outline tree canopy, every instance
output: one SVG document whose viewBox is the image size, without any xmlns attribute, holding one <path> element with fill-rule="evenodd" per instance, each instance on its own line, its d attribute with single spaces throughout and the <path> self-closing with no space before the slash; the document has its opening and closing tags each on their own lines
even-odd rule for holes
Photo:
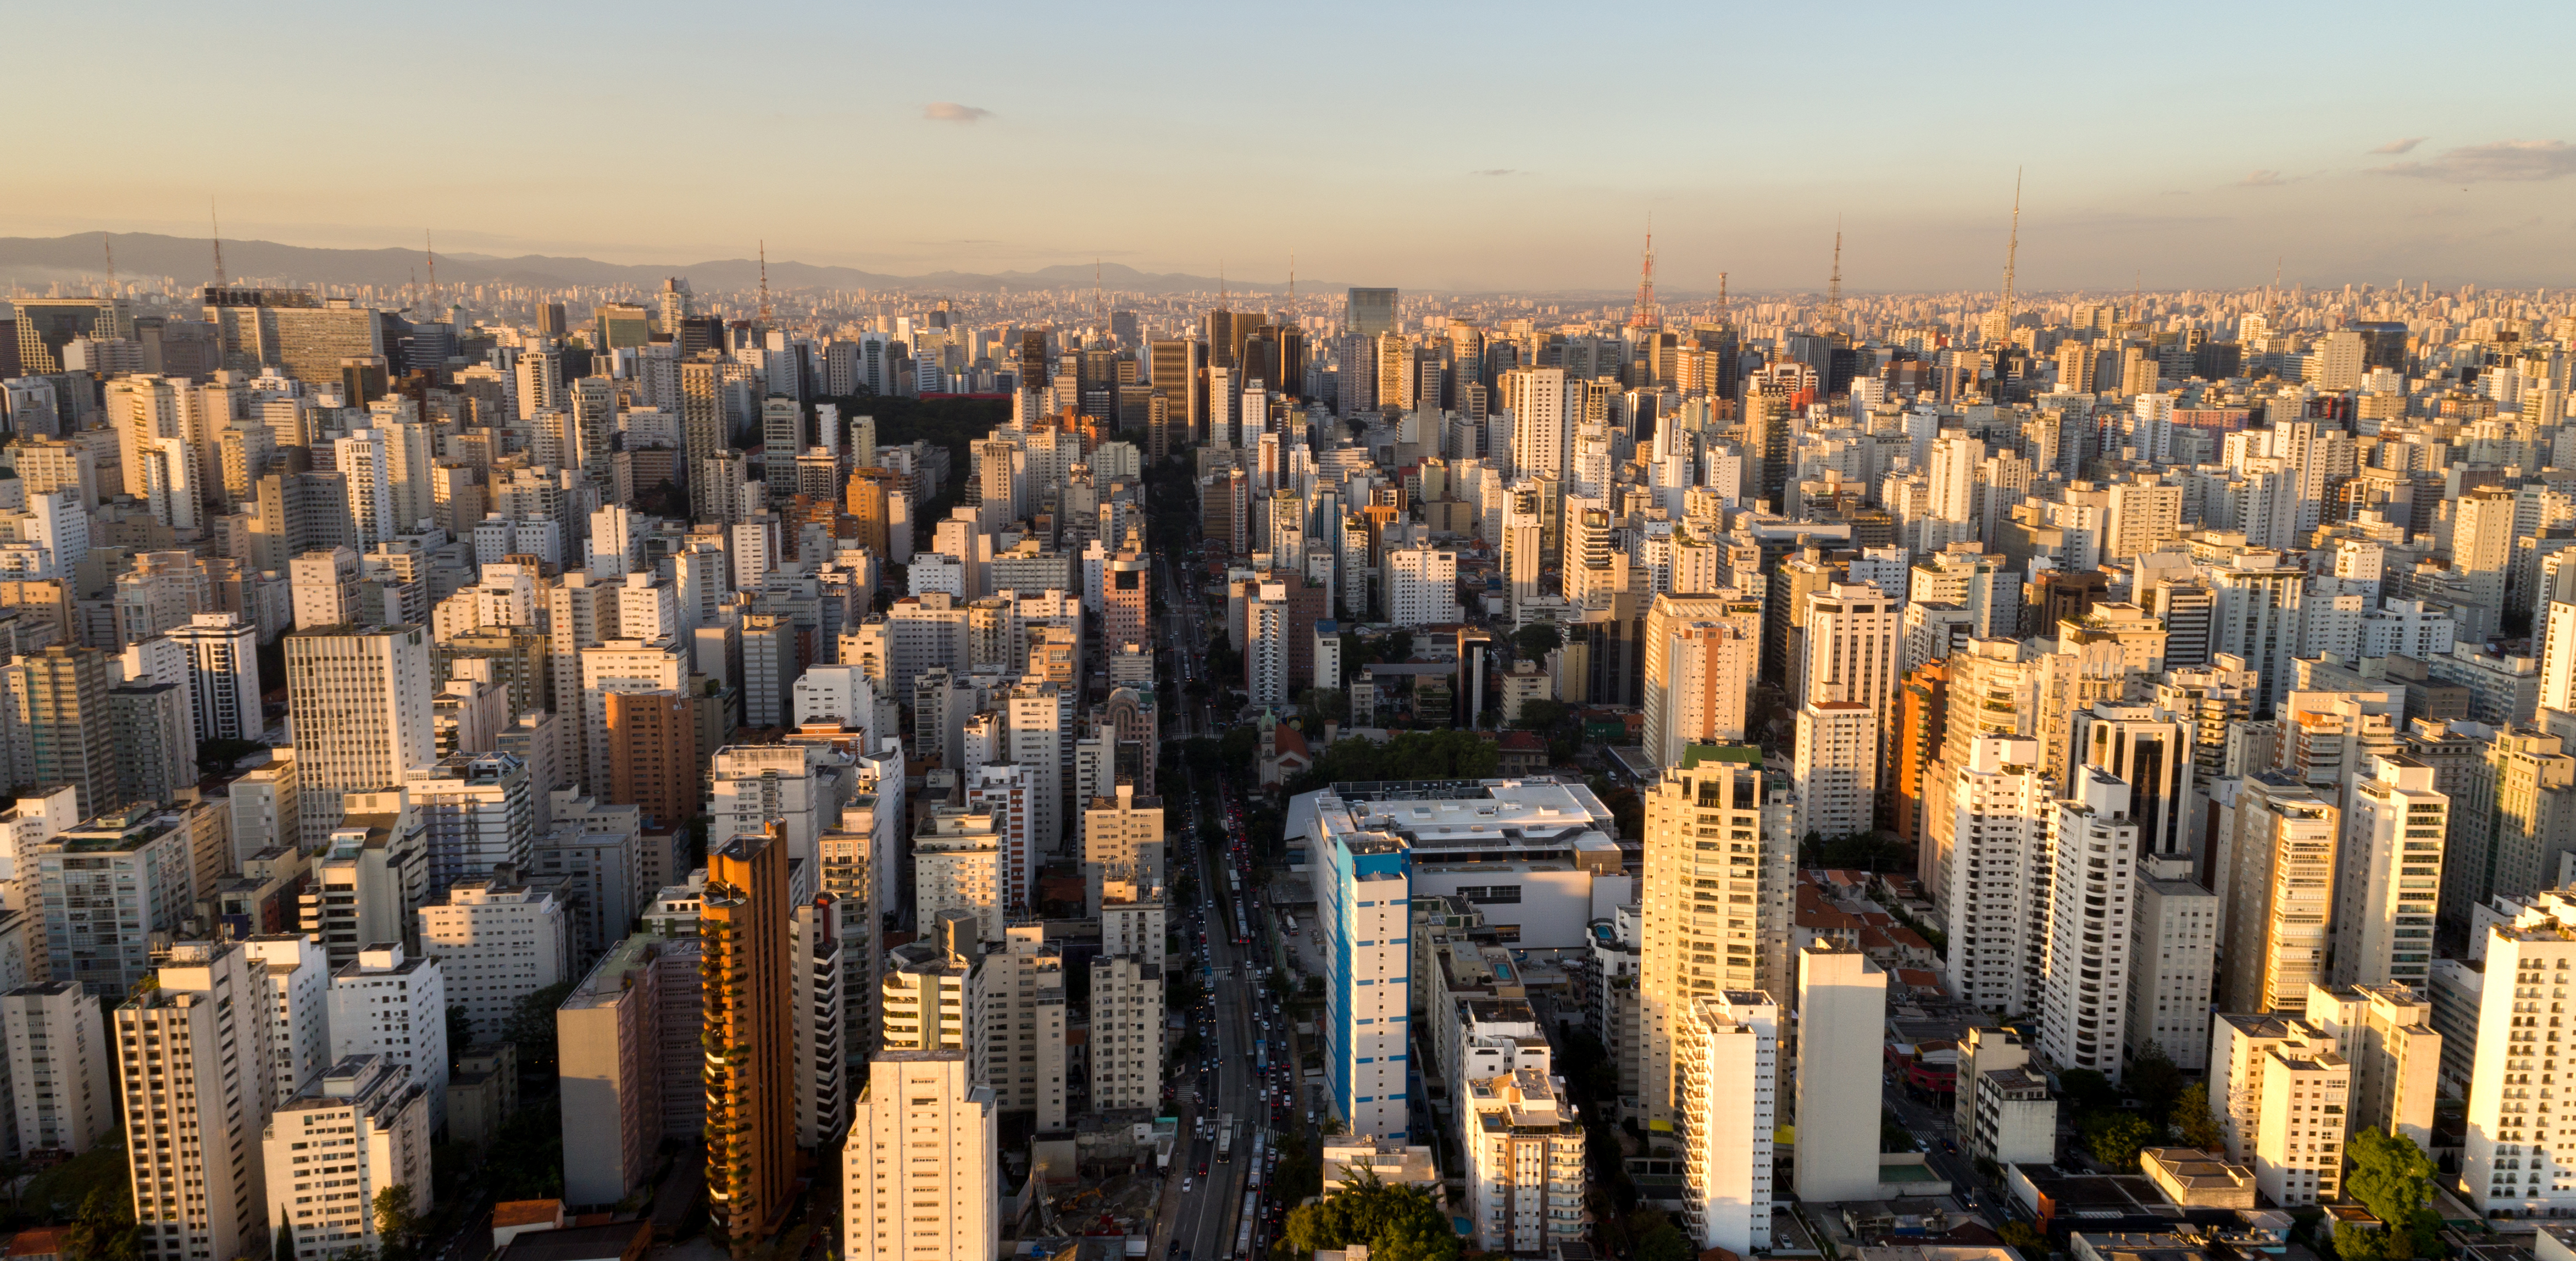
<svg viewBox="0 0 2576 1261">
<path fill-rule="evenodd" d="M 2435 1166 L 2426 1153 L 2411 1140 L 2391 1135 L 2377 1127 L 2367 1127 L 2352 1136 L 2345 1148 L 2352 1167 L 2343 1189 L 2387 1225 L 2386 1233 L 2370 1240 L 2354 1239 L 2352 1249 L 2347 1248 L 2347 1231 L 2338 1228 L 2334 1240 L 2337 1251 L 2350 1261 L 2360 1261 L 2376 1247 L 2377 1255 L 2393 1259 L 2441 1256 L 2440 1217 L 2430 1206 L 2435 1198 Z"/>
<path fill-rule="evenodd" d="M 1324 749 L 1312 771 L 1294 789 L 1306 791 L 1336 782 L 1483 778 L 1495 774 L 1499 764 L 1499 748 L 1470 731 L 1456 730 L 1401 732 L 1384 742 L 1349 736 Z"/>
<path fill-rule="evenodd" d="M 1291 1210 L 1284 1225 L 1281 1243 L 1294 1254 L 1304 1255 L 1362 1244 L 1368 1247 L 1372 1261 L 1459 1261 L 1464 1245 L 1432 1194 L 1418 1188 L 1381 1182 L 1371 1170 L 1355 1170 L 1352 1179 L 1320 1200 Z"/>
<path fill-rule="evenodd" d="M 1534 622 L 1513 632 L 1511 639 L 1517 653 L 1522 659 L 1536 661 L 1563 646 L 1563 634 L 1554 623 Z"/>
</svg>

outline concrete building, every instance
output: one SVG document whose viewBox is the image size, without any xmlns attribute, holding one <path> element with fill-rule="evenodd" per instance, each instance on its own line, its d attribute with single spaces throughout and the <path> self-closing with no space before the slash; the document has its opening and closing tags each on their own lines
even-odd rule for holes
<svg viewBox="0 0 2576 1261">
<path fill-rule="evenodd" d="M 1730 991 L 1786 993 L 1791 982 L 1790 938 L 1797 838 L 1786 807 L 1769 804 L 1776 792 L 1765 779 L 1759 749 L 1734 746 L 1694 746 L 1669 765 L 1646 797 L 1644 886 L 1638 900 L 1637 1032 L 1632 1057 L 1640 1104 L 1650 1126 L 1676 1123 L 1674 1045 L 1689 1004 Z"/>
<path fill-rule="evenodd" d="M 694 1079 L 665 1083 L 661 1061 L 662 1021 L 659 972 L 681 966 L 669 953 L 666 940 L 647 932 L 631 935 L 603 957 L 557 1010 L 558 1075 L 564 1148 L 564 1201 L 578 1205 L 615 1204 L 648 1185 L 662 1135 L 665 1089 L 689 1090 L 696 1086 Z"/>
<path fill-rule="evenodd" d="M 2432 1005 L 2416 991 L 2398 983 L 2342 987 L 2309 986 L 2304 1018 L 2331 1039 L 2352 1068 L 2349 1125 L 2352 1130 L 2373 1127 L 2410 1140 L 2429 1151 L 2434 1143 L 2434 1123 L 2444 1047 L 2443 1036 L 2432 1027 Z"/>
<path fill-rule="evenodd" d="M 520 758 L 507 753 L 457 754 L 409 767 L 398 780 L 407 791 L 408 803 L 426 829 L 429 889 L 441 890 L 458 883 L 489 877 L 498 866 L 525 871 L 532 865 L 538 812 L 535 798 L 541 790 Z"/>
<path fill-rule="evenodd" d="M 365 1055 L 381 1056 L 403 1068 L 410 1080 L 428 1095 L 432 1127 L 443 1124 L 449 1060 L 446 1027 L 447 992 L 439 959 L 407 956 L 400 943 L 387 942 L 363 947 L 354 961 L 335 970 L 332 977 L 329 1026 L 334 1062 Z"/>
<path fill-rule="evenodd" d="M 186 651 L 196 740 L 258 740 L 267 727 L 262 704 L 263 688 L 256 651 L 257 627 L 237 613 L 193 613 L 188 625 L 172 629 L 168 636 Z"/>
<path fill-rule="evenodd" d="M 1997 1015 L 2016 1015 L 2035 1010 L 2040 963 L 2045 951 L 2047 832 L 2052 820 L 2051 788 L 2040 768 L 2037 741 L 2009 736 L 1976 738 L 1969 745 L 1967 762 L 1953 776 L 1949 807 L 1955 816 L 1949 859 L 1946 975 L 1953 994 Z"/>
<path fill-rule="evenodd" d="M 2254 1168 L 2259 1191 L 2273 1204 L 2288 1207 L 2334 1200 L 2339 1194 L 2351 1075 L 2332 1038 L 2306 1019 L 2277 1015 L 2221 1014 L 2214 1023 L 2208 1092 L 2231 1160 Z"/>
<path fill-rule="evenodd" d="M 317 850 L 340 823 L 344 795 L 402 783 L 411 768 L 436 762 L 429 632 L 422 626 L 337 626 L 302 629 L 286 639 L 285 660 L 298 778 L 299 810 L 304 848 Z"/>
<path fill-rule="evenodd" d="M 2559 1054 L 2560 1044 L 2546 1042 L 2544 1007 L 2562 998 L 2576 969 L 2576 899 L 2563 889 L 2540 892 L 2508 921 L 2494 926 L 2485 940 L 2484 993 L 2477 1015 L 2474 1063 L 2467 1098 L 2467 1140 L 2460 1166 L 2469 1204 L 2490 1219 L 2566 1216 L 2576 1205 L 2576 1114 L 2538 1111 L 2539 1095 L 2528 1077 L 2576 1071 L 2576 1058 Z"/>
<path fill-rule="evenodd" d="M 1793 773 L 1801 837 L 1813 834 L 1829 840 L 1866 832 L 1872 827 L 1876 792 L 1878 712 L 1861 702 L 1810 701 L 1798 710 Z"/>
<path fill-rule="evenodd" d="M 2413 757 L 2399 753 L 2374 759 L 2366 778 L 2349 785 L 2348 806 L 2338 860 L 2333 925 L 2332 975 L 2339 985 L 2375 985 L 2392 982 L 2420 988 L 2428 983 L 2445 839 L 2449 828 L 2450 797 L 2434 788 L 2435 768 Z"/>
<path fill-rule="evenodd" d="M 271 1018 L 270 1036 L 273 1094 L 277 1099 L 292 1099 L 332 1062 L 329 1017 L 331 966 L 322 945 L 299 933 L 257 934 L 241 941 L 257 976 L 265 982 Z"/>
<path fill-rule="evenodd" d="M 842 1147 L 842 1257 L 850 1261 L 999 1261 L 1002 1213 L 997 1118 L 1000 1110 L 994 1090 L 972 1079 L 964 1049 L 887 1050 L 870 1060 L 867 1086 L 857 1101 L 850 1141 Z"/>
<path fill-rule="evenodd" d="M 572 965 L 571 931 L 566 906 L 550 891 L 494 877 L 458 882 L 447 889 L 442 900 L 419 908 L 419 939 L 422 950 L 439 961 L 450 1006 L 464 1009 L 478 1038 L 501 1039 L 522 998 L 565 981 Z"/>
<path fill-rule="evenodd" d="M 2079 767 L 2071 796 L 2057 803 L 2047 928 L 2047 948 L 2041 959 L 2039 1050 L 2056 1066 L 2097 1070 L 2116 1083 L 2123 1070 L 2135 908 L 2121 893 L 2133 893 L 2143 829 L 2131 813 L 2129 785 L 2098 767 Z"/>
<path fill-rule="evenodd" d="M 16 1140 L 21 1151 L 59 1153 L 67 1157 L 86 1152 L 95 1141 L 115 1129 L 117 1105 L 100 1006 L 81 987 L 67 981 L 17 987 L 0 996 L 0 1036 L 5 1036 L 9 1070 L 8 1087 L 14 1109 Z"/>
<path fill-rule="evenodd" d="M 1113 794 L 1089 798 L 1083 810 L 1081 840 L 1088 916 L 1100 916 L 1105 882 L 1121 882 L 1140 887 L 1159 887 L 1164 884 L 1164 809 L 1161 797 L 1138 796 L 1133 784 L 1115 784 Z"/>
<path fill-rule="evenodd" d="M 291 1235 L 292 1261 L 331 1261 L 354 1250 L 382 1247 L 375 1201 L 379 1193 L 398 1186 L 408 1193 L 413 1211 L 426 1219 L 434 1207 L 429 1096 L 400 1062 L 383 1055 L 355 1055 L 338 1060 L 300 1097 L 281 1102 L 264 1129 L 262 1147 L 268 1196 L 287 1219 L 271 1223 L 283 1239 Z"/>
<path fill-rule="evenodd" d="M 935 924 L 941 912 L 953 910 L 968 912 L 977 921 L 979 938 L 986 942 L 1002 941 L 1005 916 L 1002 844 L 991 813 L 953 806 L 934 806 L 924 815 L 913 839 L 914 907 L 920 926 Z"/>
<path fill-rule="evenodd" d="M 34 848 L 32 866 L 40 896 L 50 980 L 74 982 L 94 997 L 122 995 L 151 975 L 154 965 L 149 948 L 156 934 L 175 934 L 181 919 L 192 912 L 198 859 L 184 811 L 158 812 L 139 806 L 68 828 Z"/>
<path fill-rule="evenodd" d="M 789 1207 L 795 1157 L 794 1049 L 788 878 L 789 856 L 782 829 L 774 825 L 763 835 L 736 837 L 710 853 L 699 935 L 704 953 L 702 1027 L 706 1051 L 704 1080 L 708 1114 L 707 1176 L 711 1216 L 723 1224 L 736 1261 L 747 1259 L 781 1224 Z"/>
<path fill-rule="evenodd" d="M 1471 1078 L 1461 1084 L 1459 1103 L 1467 1165 L 1467 1215 L 1478 1249 L 1522 1256 L 1554 1256 L 1558 1246 L 1587 1240 L 1589 1216 L 1585 1208 L 1585 1131 L 1560 1080 L 1540 1069 L 1525 1068 L 1487 1078 Z"/>
<path fill-rule="evenodd" d="M 1731 990 L 1689 1001 L 1679 1023 L 1675 1125 L 1684 1143 L 1682 1224 L 1696 1251 L 1720 1247 L 1742 1257 L 1770 1247 L 1772 1241 L 1774 1137 L 1777 1121 L 1779 1011 L 1768 995 L 1755 991 Z"/>
<path fill-rule="evenodd" d="M 135 1217 L 142 1229 L 138 1252 L 147 1261 L 192 1261 L 260 1255 L 269 1244 L 265 1166 L 256 1145 L 276 1102 L 267 1068 L 271 1051 L 265 997 L 248 953 L 235 943 L 176 943 L 154 986 L 137 989 L 114 1011 L 124 1109 L 129 1118 L 168 1115 L 173 1123 L 129 1125 L 126 1146 Z"/>
<path fill-rule="evenodd" d="M 1061 1129 L 1066 1121 L 1066 1027 L 1062 953 L 1045 939 L 1043 924 L 1012 925 L 981 963 L 987 1074 L 999 1109 L 1031 1112 L 1038 1131 Z"/>
<path fill-rule="evenodd" d="M 796 989 L 792 997 L 797 1145 L 812 1152 L 828 1149 L 843 1137 L 851 1118 L 848 1059 L 845 1046 L 848 981 L 844 971 L 860 949 L 854 938 L 865 932 L 865 923 L 845 921 L 845 912 L 865 905 L 823 894 L 794 908 L 790 929 L 790 981 Z"/>
<path fill-rule="evenodd" d="M 414 911 L 425 899 L 428 886 L 427 830 L 412 812 L 400 806 L 402 791 L 360 795 L 361 800 L 381 800 L 396 810 L 350 815 L 351 826 L 335 829 L 326 836 L 325 849 L 314 859 L 312 879 L 299 899 L 303 932 L 319 936 L 334 971 L 355 961 L 359 951 L 376 942 L 416 940 L 417 922 Z"/>
<path fill-rule="evenodd" d="M 2326 961 L 2341 813 L 2326 797 L 2288 773 L 2267 771 L 2244 777 L 2231 804 L 2221 802 L 2212 853 L 2226 855 L 2225 865 L 2215 867 L 2216 890 L 2225 905 L 2221 1007 L 2226 1010 L 2257 1012 L 2284 1010 L 2300 1002 L 2308 985 L 2327 980 Z"/>
<path fill-rule="evenodd" d="M 2017 1163 L 2055 1163 L 2057 1106 L 2043 1074 L 2031 1068 L 2028 1050 L 2018 1035 L 2006 1028 L 1970 1028 L 1959 1043 L 1954 1112 L 1958 1143 L 1967 1154 L 2008 1166 Z"/>
<path fill-rule="evenodd" d="M 1821 938 L 1806 945 L 1798 954 L 1798 1028 L 1794 1060 L 1796 1192 L 1805 1203 L 1876 1199 L 1879 1187 L 1877 1129 L 1888 976 L 1857 949 Z"/>
<path fill-rule="evenodd" d="M 1090 1099 L 1094 1110 L 1157 1108 L 1161 1103 L 1165 1038 L 1164 978 L 1161 967 L 1131 954 L 1098 957 L 1090 963 Z"/>
<path fill-rule="evenodd" d="M 2220 921 L 2218 897 L 2191 878 L 2192 860 L 2188 856 L 2144 858 L 2132 895 L 2134 911 L 2126 1044 L 2132 1058 L 2153 1046 L 2186 1073 L 2205 1070 Z"/>
</svg>

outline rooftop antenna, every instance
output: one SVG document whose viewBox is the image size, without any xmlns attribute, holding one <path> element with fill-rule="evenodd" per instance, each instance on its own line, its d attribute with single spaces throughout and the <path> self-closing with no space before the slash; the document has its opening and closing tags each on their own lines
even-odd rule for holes
<svg viewBox="0 0 2576 1261">
<path fill-rule="evenodd" d="M 216 214 L 215 200 L 210 196 L 210 226 L 212 230 L 210 238 L 212 249 L 215 284 L 218 288 L 226 286 L 228 282 L 221 249 L 219 220 Z"/>
<path fill-rule="evenodd" d="M 108 233 L 102 231 L 102 243 L 104 252 L 109 296 L 113 297 L 117 292 L 117 275 L 113 256 L 112 239 Z"/>
<path fill-rule="evenodd" d="M 1839 260 L 1842 241 L 1841 218 L 1838 214 L 1828 295 L 1827 331 L 1839 331 L 1841 324 L 1841 280 Z"/>
<path fill-rule="evenodd" d="M 2017 167 L 2015 192 L 2002 286 L 2002 309 L 2007 337 L 2015 315 L 2015 273 L 2017 256 L 2019 204 L 2022 185 L 2022 169 Z"/>
<path fill-rule="evenodd" d="M 1641 278 L 1630 323 L 1632 327 L 1642 329 L 1657 327 L 1661 323 L 1654 293 L 1653 276 L 1654 254 L 1652 244 L 1651 211 L 1648 216 L 1644 251 L 1641 258 Z"/>
</svg>

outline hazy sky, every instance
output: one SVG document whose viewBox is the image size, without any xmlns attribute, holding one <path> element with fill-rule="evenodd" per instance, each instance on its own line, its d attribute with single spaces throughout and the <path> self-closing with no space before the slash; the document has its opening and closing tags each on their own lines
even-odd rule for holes
<svg viewBox="0 0 2576 1261">
<path fill-rule="evenodd" d="M 203 235 L 209 194 L 221 200 L 225 235 L 309 245 L 414 247 L 428 225 L 443 251 L 564 254 L 676 264 L 752 253 L 893 272 L 1012 270 L 1101 258 L 1145 269 L 1280 280 L 1292 252 L 1305 279 L 1449 289 L 1627 288 L 1650 213 L 1666 289 L 1822 288 L 1840 215 L 1848 289 L 1990 288 L 1998 281 L 2016 165 L 2025 169 L 2020 280 L 2024 289 L 2231 286 L 2267 281 L 2279 257 L 2291 279 L 2576 284 L 2576 100 L 2563 79 L 2576 5 L 2194 4 L 2157 5 L 1295 4 L 140 4 L 107 28 L 85 7 L 10 2 L 13 189 L 0 203 L 0 236 L 111 230 Z"/>
</svg>

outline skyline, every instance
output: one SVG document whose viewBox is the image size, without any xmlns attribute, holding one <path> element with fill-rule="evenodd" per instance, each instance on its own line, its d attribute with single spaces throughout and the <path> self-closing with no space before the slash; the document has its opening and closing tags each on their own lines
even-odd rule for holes
<svg viewBox="0 0 2576 1261">
<path fill-rule="evenodd" d="M 676 7 L 640 6 L 613 19 L 467 5 L 447 28 L 399 31 L 409 63 L 442 67 L 439 83 L 395 88 L 414 122 L 387 134 L 382 110 L 311 108 L 328 79 L 262 74 L 226 84 L 231 109 L 265 122 L 244 144 L 204 146 L 152 95 L 121 94 L 21 141 L 35 167 L 58 174 L 0 213 L 0 236 L 142 231 L 202 237 L 210 198 L 229 237 L 338 248 L 413 248 L 425 227 L 457 254 L 558 254 L 634 264 L 749 257 L 764 239 L 772 257 L 893 274 L 1010 272 L 1102 260 L 1151 271 L 1283 280 L 1292 253 L 1301 276 L 1447 292 L 1616 290 L 1632 283 L 1649 215 L 1665 289 L 1821 290 L 1840 217 L 1846 290 L 1901 293 L 1996 286 L 2018 167 L 2025 172 L 2019 285 L 2032 291 L 2240 287 L 2285 281 L 2576 284 L 2553 194 L 2576 168 L 2565 119 L 2535 115 L 2527 92 L 2576 16 L 2537 12 L 2515 42 L 2479 48 L 2479 70 L 2430 94 L 2390 89 L 2388 77 L 2288 73 L 2286 67 L 2385 64 L 2406 51 L 2393 8 L 2325 28 L 2301 12 L 2186 11 L 2165 29 L 2205 29 L 2224 12 L 2225 41 L 2143 39 L 2085 12 L 1908 27 L 1905 64 L 1869 60 L 1898 9 L 1864 7 L 1841 42 L 1775 14 L 1664 10 L 1611 30 L 1573 28 L 1528 40 L 1532 9 L 1467 27 L 1435 14 L 1385 14 L 1326 8 L 1294 29 L 1247 32 L 1231 20 L 1106 24 L 1030 9 L 969 33 L 928 12 L 848 14 L 781 4 L 736 19 L 740 43 L 684 33 Z M 252 31 L 199 14 L 171 12 L 127 40 L 125 73 L 175 83 L 213 64 L 327 65 L 396 36 L 374 15 L 316 8 Z M 654 100 L 729 81 L 762 85 L 754 108 L 659 109 Z M 43 65 L 26 82 L 38 97 L 85 90 L 67 69 Z M 1745 51 L 1815 45 L 1812 71 Z M 30 36 L 72 35 L 65 14 L 26 14 Z M 742 155 L 740 179 L 713 178 L 717 155 Z M 2038 68 L 2084 65 L 2058 88 Z"/>
</svg>

